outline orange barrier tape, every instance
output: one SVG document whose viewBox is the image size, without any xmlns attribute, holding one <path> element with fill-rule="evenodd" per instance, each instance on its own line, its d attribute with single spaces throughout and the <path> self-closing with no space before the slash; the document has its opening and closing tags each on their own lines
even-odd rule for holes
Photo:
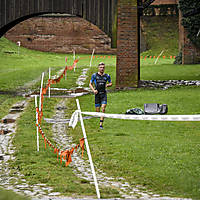
<svg viewBox="0 0 200 200">
<path fill-rule="evenodd" d="M 43 107 L 44 93 L 45 95 L 47 91 L 51 84 L 55 84 L 59 82 L 60 82 L 60 81 L 64 76 L 66 73 L 67 69 L 69 69 L 69 68 L 67 65 L 64 70 L 60 76 L 56 79 L 48 79 L 48 84 L 47 82 L 46 88 L 45 86 L 42 90 L 41 99 L 41 111 L 39 113 L 38 121 L 40 124 L 43 116 Z M 71 71 L 74 67 L 76 67 L 77 64 L 79 60 L 77 58 L 70 67 Z M 67 58 L 66 59 L 67 61 Z"/>
<path fill-rule="evenodd" d="M 75 67 L 79 60 L 77 58 L 70 67 L 66 66 L 62 74 L 56 79 L 48 79 L 48 81 L 47 85 L 43 88 L 42 87 L 41 102 L 41 111 L 39 111 L 38 107 L 36 107 L 36 111 L 38 116 L 38 125 L 36 122 L 36 126 L 38 126 L 39 130 L 39 132 L 44 140 L 45 146 L 45 150 L 47 145 L 48 144 L 53 150 L 53 152 L 57 154 L 57 161 L 59 157 L 59 151 L 60 153 L 60 161 L 62 164 L 62 159 L 66 160 L 66 162 L 65 166 L 68 166 L 72 161 L 71 155 L 73 154 L 74 150 L 78 151 L 77 150 L 79 146 L 82 150 L 82 155 L 83 157 L 84 149 L 84 138 L 80 139 L 80 143 L 74 148 L 69 149 L 71 150 L 66 150 L 64 151 L 57 148 L 52 144 L 51 143 L 45 135 L 41 128 L 41 123 L 43 115 L 43 108 L 44 94 L 46 94 L 48 89 L 49 88 L 51 84 L 55 84 L 59 82 L 63 78 L 66 73 L 67 69 L 73 70 L 72 69 Z M 66 59 L 67 61 L 67 58 Z"/>
<path fill-rule="evenodd" d="M 80 146 L 82 150 L 82 156 L 83 158 L 84 148 L 84 138 L 80 139 Z"/>
<path fill-rule="evenodd" d="M 80 143 L 78 144 L 74 147 L 69 150 L 61 150 L 57 148 L 53 145 L 51 143 L 47 138 L 42 130 L 40 126 L 39 127 L 39 131 L 42 136 L 42 138 L 44 139 L 45 147 L 46 150 L 46 144 L 50 144 L 49 145 L 53 150 L 53 152 L 57 154 L 57 161 L 59 161 L 59 155 L 60 157 L 60 162 L 62 165 L 62 160 L 65 160 L 66 162 L 65 166 L 67 166 L 72 162 L 72 158 L 71 157 L 75 149 L 76 152 L 79 146 L 82 150 L 82 156 L 83 158 L 84 148 L 84 138 L 80 139 Z M 60 151 L 60 156 L 59 154 Z"/>
<path fill-rule="evenodd" d="M 150 59 L 154 58 L 152 59 L 160 58 L 160 56 L 155 57 L 157 56 L 143 56 L 145 57 L 141 56 L 140 55 L 140 59 L 142 59 L 146 60 L 148 58 Z M 172 59 L 174 58 L 175 60 L 176 56 L 172 56 L 166 57 L 168 56 L 162 56 L 163 59 L 169 58 Z"/>
<path fill-rule="evenodd" d="M 45 148 L 46 150 L 46 137 L 44 137 Z"/>
</svg>

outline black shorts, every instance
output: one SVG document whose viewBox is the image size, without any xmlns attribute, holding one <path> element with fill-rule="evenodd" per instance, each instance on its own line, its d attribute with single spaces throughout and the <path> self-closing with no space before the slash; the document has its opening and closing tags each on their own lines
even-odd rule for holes
<svg viewBox="0 0 200 200">
<path fill-rule="evenodd" d="M 95 95 L 95 107 L 99 107 L 103 104 L 107 104 L 107 93 L 105 92 L 106 93 L 99 94 L 99 93 Z"/>
</svg>

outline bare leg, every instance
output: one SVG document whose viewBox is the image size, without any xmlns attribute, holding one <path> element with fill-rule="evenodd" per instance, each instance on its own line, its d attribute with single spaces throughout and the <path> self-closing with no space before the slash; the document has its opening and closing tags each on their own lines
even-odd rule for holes
<svg viewBox="0 0 200 200">
<path fill-rule="evenodd" d="M 105 113 L 106 105 L 107 104 L 102 104 L 101 109 L 102 107 L 102 112 Z M 103 125 L 104 118 L 102 116 L 100 119 L 100 126 L 104 126 Z"/>
<path fill-rule="evenodd" d="M 96 112 L 100 112 L 100 107 L 96 107 Z"/>
</svg>

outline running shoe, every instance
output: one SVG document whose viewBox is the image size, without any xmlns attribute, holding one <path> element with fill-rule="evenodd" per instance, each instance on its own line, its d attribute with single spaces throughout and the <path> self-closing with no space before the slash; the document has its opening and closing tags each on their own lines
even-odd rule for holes
<svg viewBox="0 0 200 200">
<path fill-rule="evenodd" d="M 101 125 L 100 124 L 100 129 L 104 130 L 103 129 L 103 126 Z"/>
</svg>

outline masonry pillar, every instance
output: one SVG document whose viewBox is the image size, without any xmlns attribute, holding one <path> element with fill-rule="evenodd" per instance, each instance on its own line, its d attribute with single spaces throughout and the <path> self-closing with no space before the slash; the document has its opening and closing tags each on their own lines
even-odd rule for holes
<svg viewBox="0 0 200 200">
<path fill-rule="evenodd" d="M 134 87 L 138 87 L 139 75 L 139 33 L 138 26 L 139 28 L 138 20 L 139 22 L 138 17 L 137 0 L 118 0 L 118 16 L 117 39 L 117 58 L 116 81 L 116 88 L 121 89 L 119 88 Z"/>
</svg>

